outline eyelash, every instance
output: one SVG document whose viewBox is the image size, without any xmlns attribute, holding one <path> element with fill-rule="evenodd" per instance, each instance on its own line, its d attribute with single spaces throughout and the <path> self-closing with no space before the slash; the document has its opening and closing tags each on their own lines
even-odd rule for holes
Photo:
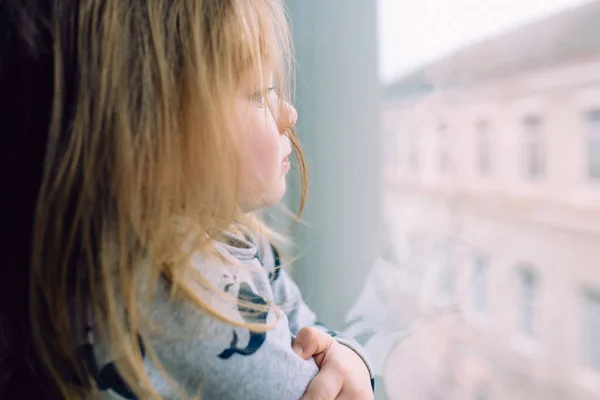
<svg viewBox="0 0 600 400">
<path fill-rule="evenodd" d="M 251 97 L 252 100 L 255 101 L 261 105 L 265 104 L 264 103 L 265 96 L 262 91 L 259 91 L 252 94 Z M 267 88 L 267 95 L 272 92 L 274 91 L 274 87 L 271 87 Z"/>
</svg>

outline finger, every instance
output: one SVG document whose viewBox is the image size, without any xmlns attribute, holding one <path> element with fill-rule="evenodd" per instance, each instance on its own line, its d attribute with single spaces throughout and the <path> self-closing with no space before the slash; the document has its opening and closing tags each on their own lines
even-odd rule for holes
<svg viewBox="0 0 600 400">
<path fill-rule="evenodd" d="M 353 394 L 349 394 L 345 395 L 346 394 L 341 394 L 334 400 L 372 400 L 374 399 L 374 395 L 370 394 L 358 395 Z"/>
<path fill-rule="evenodd" d="M 348 392 L 344 390 L 342 390 L 338 395 L 335 400 L 374 400 L 374 395 L 372 391 L 367 391 L 359 393 L 357 392 Z"/>
<path fill-rule="evenodd" d="M 326 352 L 331 345 L 333 338 L 328 334 L 314 327 L 305 327 L 299 331 L 294 342 L 293 347 L 294 352 L 304 359 L 307 359 L 315 355 Z"/>
<path fill-rule="evenodd" d="M 336 370 L 332 368 L 325 368 L 327 367 L 321 369 L 315 378 L 311 382 L 305 394 L 301 400 L 335 400 L 338 396 L 342 389 L 343 382 L 342 375 Z"/>
</svg>

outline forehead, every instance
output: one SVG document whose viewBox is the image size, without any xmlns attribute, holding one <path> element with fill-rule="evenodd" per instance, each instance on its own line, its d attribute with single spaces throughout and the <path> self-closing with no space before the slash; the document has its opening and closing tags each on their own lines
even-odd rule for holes
<svg viewBox="0 0 600 400">
<path fill-rule="evenodd" d="M 242 35 L 234 35 L 238 44 L 241 70 L 240 78 L 259 82 L 270 80 L 273 75 L 282 76 L 289 57 L 290 47 L 286 44 L 289 40 L 285 18 L 277 12 L 278 1 L 268 2 L 252 0 L 244 5 L 244 10 L 239 16 Z"/>
</svg>

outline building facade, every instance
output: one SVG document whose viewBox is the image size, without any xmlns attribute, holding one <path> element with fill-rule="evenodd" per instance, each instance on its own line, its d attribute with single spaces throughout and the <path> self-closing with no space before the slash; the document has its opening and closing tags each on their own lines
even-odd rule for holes
<svg viewBox="0 0 600 400">
<path fill-rule="evenodd" d="M 600 4 L 594 3 L 473 46 L 390 87 L 382 117 L 387 138 L 385 172 L 385 215 L 401 273 L 397 279 L 410 280 L 415 289 L 410 301 L 390 306 L 400 315 L 406 310 L 419 310 L 407 335 L 397 343 L 386 360 L 383 374 L 386 394 L 390 399 L 600 399 L 600 36 L 584 28 L 590 19 L 600 20 Z M 521 51 L 519 41 L 534 41 L 540 36 L 552 44 L 528 56 Z"/>
</svg>

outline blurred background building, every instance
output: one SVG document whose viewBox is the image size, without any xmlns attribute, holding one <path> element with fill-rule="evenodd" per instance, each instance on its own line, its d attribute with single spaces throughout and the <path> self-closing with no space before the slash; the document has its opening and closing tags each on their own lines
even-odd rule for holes
<svg viewBox="0 0 600 400">
<path fill-rule="evenodd" d="M 331 328 L 344 328 L 368 348 L 378 377 L 376 399 L 409 400 L 600 399 L 600 78 L 600 1 L 580 0 L 353 0 L 287 0 L 297 48 L 297 106 L 300 116 L 298 127 L 307 157 L 312 191 L 301 225 L 293 228 L 300 257 L 292 271 L 310 306 Z M 287 203 L 293 210 L 299 184 L 291 178 Z M 286 219 L 272 212 L 269 217 L 277 226 Z"/>
<path fill-rule="evenodd" d="M 407 339 L 398 341 L 384 368 L 385 387 L 391 399 L 600 399 L 600 161 L 600 3 L 596 2 L 553 16 L 461 50 L 386 87 L 382 126 L 389 144 L 385 170 L 385 218 L 396 247 L 399 269 L 407 271 L 419 288 L 413 298 L 419 311 L 416 321 L 425 320 Z M 406 303 L 394 306 L 400 318 Z"/>
</svg>

